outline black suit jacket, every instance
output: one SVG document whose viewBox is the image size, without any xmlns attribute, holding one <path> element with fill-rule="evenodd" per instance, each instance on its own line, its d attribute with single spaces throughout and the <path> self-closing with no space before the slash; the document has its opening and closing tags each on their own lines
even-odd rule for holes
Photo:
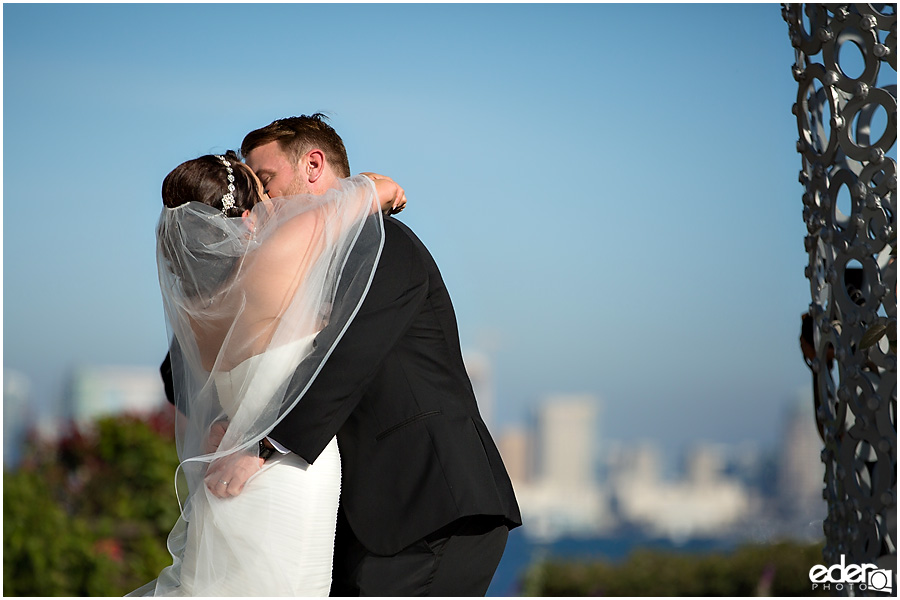
<svg viewBox="0 0 900 600">
<path fill-rule="evenodd" d="M 407 226 L 392 218 L 386 218 L 384 248 L 369 291 L 359 311 L 306 394 L 270 433 L 270 437 L 312 464 L 332 438 L 337 434 L 342 460 L 341 505 L 353 533 L 370 552 L 390 556 L 458 518 L 473 515 L 492 515 L 504 520 L 511 528 L 521 524 L 521 517 L 510 481 L 497 449 L 479 413 L 473 390 L 463 363 L 454 309 L 437 266 L 425 246 Z"/>
</svg>

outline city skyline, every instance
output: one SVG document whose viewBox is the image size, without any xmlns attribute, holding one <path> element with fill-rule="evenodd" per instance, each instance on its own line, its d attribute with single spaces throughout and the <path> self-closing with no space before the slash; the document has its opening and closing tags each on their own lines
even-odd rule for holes
<svg viewBox="0 0 900 600">
<path fill-rule="evenodd" d="M 659 457 L 659 475 L 667 479 L 682 476 L 696 449 L 718 446 L 722 460 L 734 461 L 743 458 L 752 462 L 763 457 L 773 461 L 791 438 L 788 428 L 797 429 L 812 403 L 812 390 L 801 389 L 783 411 L 784 420 L 774 444 L 760 444 L 756 442 L 716 443 L 704 438 L 692 439 L 676 447 L 664 447 L 648 437 L 617 436 L 604 419 L 605 401 L 591 394 L 551 393 L 543 395 L 521 420 L 496 424 L 492 417 L 496 394 L 491 362 L 485 354 L 469 352 L 464 358 L 482 417 L 497 439 L 512 480 L 527 481 L 543 474 L 548 475 L 547 484 L 564 489 L 567 484 L 584 478 L 586 471 L 596 476 L 604 471 L 610 453 L 622 452 L 623 448 L 664 450 Z M 168 408 L 157 367 L 125 365 L 83 365 L 72 368 L 63 381 L 63 389 L 55 411 L 39 412 L 34 410 L 32 394 L 36 386 L 26 375 L 14 369 L 4 369 L 4 443 L 6 464 L 14 467 L 29 433 L 50 441 L 73 426 L 89 429 L 98 418 L 120 415 L 145 416 Z M 546 422 L 549 415 L 557 415 L 555 442 L 537 434 L 540 422 Z M 564 431 L 590 431 L 590 437 L 568 439 Z M 573 453 L 579 457 L 565 468 L 547 468 L 548 464 L 562 464 Z M 802 463 L 792 466 L 798 474 L 805 468 Z M 811 473 L 790 476 L 807 480 Z M 806 419 L 807 429 L 814 428 L 813 419 Z M 577 405 L 574 411 L 566 406 Z"/>
<path fill-rule="evenodd" d="M 402 217 L 432 250 L 455 304 L 464 350 L 489 356 L 494 384 L 493 419 L 497 430 L 523 421 L 548 394 L 592 394 L 604 400 L 606 424 L 623 439 L 652 439 L 671 450 L 698 440 L 775 444 L 785 405 L 812 381 L 799 351 L 800 316 L 809 305 L 796 126 L 791 110 L 797 92 L 788 30 L 777 5 L 48 5 L 6 4 L 4 10 L 4 366 L 27 374 L 40 404 L 61 396 L 65 374 L 81 365 L 158 366 L 168 346 L 153 258 L 161 179 L 180 161 L 238 146 L 245 132 L 284 115 L 324 111 L 344 138 L 354 171 L 383 171 L 405 186 L 410 203 Z M 294 36 L 272 34 L 272 26 L 288 22 L 333 24 Z M 322 54 L 300 59 L 309 47 Z"/>
<path fill-rule="evenodd" d="M 696 441 L 676 458 L 652 441 L 623 442 L 610 435 L 603 418 L 603 402 L 588 394 L 558 394 L 542 398 L 530 425 L 504 428 L 497 435 L 497 443 L 528 524 L 527 538 L 548 542 L 565 537 L 615 537 L 629 531 L 682 543 L 693 538 L 768 541 L 782 537 L 813 540 L 821 536 L 825 506 L 821 491 L 825 465 L 819 460 L 821 442 L 815 424 L 807 418 L 805 408 L 812 398 L 798 398 L 780 430 L 778 447 L 765 449 Z M 57 422 L 31 423 L 37 436 L 47 443 L 72 431 L 67 423 L 75 423 L 85 433 L 98 418 L 120 415 L 156 417 L 170 410 L 154 368 L 94 367 L 82 368 L 72 377 L 65 400 L 64 417 Z M 4 383 L 4 465 L 16 469 L 29 420 L 27 396 L 29 384 L 10 371 Z M 480 356 L 471 369 L 482 376 L 474 378 L 480 407 L 489 413 L 492 398 L 489 364 Z"/>
<path fill-rule="evenodd" d="M 683 543 L 691 539 L 723 539 L 768 542 L 779 539 L 820 540 L 827 507 L 822 495 L 825 466 L 820 460 L 821 438 L 799 403 L 786 415 L 778 436 L 778 447 L 765 449 L 697 441 L 672 465 L 672 457 L 652 441 L 622 443 L 610 438 L 602 417 L 602 402 L 589 395 L 558 395 L 545 398 L 532 425 L 499 433 L 498 444 L 519 500 L 528 537 L 546 541 L 564 538 L 612 538 L 639 533 Z"/>
</svg>

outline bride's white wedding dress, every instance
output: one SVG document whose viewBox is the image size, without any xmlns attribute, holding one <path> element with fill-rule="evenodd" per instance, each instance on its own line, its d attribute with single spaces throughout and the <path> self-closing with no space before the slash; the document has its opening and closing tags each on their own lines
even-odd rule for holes
<svg viewBox="0 0 900 600">
<path fill-rule="evenodd" d="M 184 554 L 181 563 L 181 585 L 171 590 L 157 589 L 157 594 L 185 596 L 327 596 L 330 588 L 335 529 L 341 479 L 339 451 L 336 438 L 332 440 L 313 466 L 294 454 L 274 454 L 249 481 L 239 496 L 223 499 L 216 497 L 205 487 L 193 495 L 189 510 Z M 214 381 L 220 403 L 230 419 L 241 419 L 241 414 L 255 409 L 256 400 L 272 393 L 294 370 L 293 358 L 297 355 L 296 344 L 310 344 L 312 337 L 245 360 L 232 370 L 215 374 Z M 165 585 L 166 576 L 159 579 Z"/>
</svg>

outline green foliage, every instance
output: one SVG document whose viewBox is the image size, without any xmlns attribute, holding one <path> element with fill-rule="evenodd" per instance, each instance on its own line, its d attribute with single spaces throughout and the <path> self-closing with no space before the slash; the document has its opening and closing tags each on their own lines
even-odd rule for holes
<svg viewBox="0 0 900 600">
<path fill-rule="evenodd" d="M 88 527 L 83 519 L 70 518 L 60 505 L 56 503 L 46 481 L 37 473 L 23 472 L 16 475 L 4 473 L 4 595 L 29 595 L 44 596 L 67 595 L 72 589 L 87 590 L 89 581 L 96 572 L 104 569 L 103 560 L 94 560 Z"/>
<path fill-rule="evenodd" d="M 803 545 L 785 542 L 771 545 L 745 545 L 730 554 L 692 554 L 647 550 L 634 551 L 623 563 L 575 561 L 550 558 L 532 565 L 525 575 L 523 594 L 530 596 L 648 596 L 813 596 L 808 576 L 810 568 L 823 562 L 821 545 Z"/>
<path fill-rule="evenodd" d="M 56 444 L 31 443 L 18 471 L 4 473 L 3 500 L 4 512 L 4 596 L 120 596 L 155 578 L 171 560 L 165 546 L 165 538 L 179 515 L 173 485 L 177 460 L 170 410 L 145 420 L 128 417 L 107 418 L 97 422 L 89 431 L 72 431 Z"/>
</svg>

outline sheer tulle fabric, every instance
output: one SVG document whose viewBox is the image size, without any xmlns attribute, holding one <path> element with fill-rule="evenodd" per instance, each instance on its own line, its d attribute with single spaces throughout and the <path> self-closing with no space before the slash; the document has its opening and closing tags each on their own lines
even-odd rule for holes
<svg viewBox="0 0 900 600">
<path fill-rule="evenodd" d="M 137 595 L 328 595 L 334 528 L 340 482 L 340 461 L 335 440 L 313 466 L 290 454 L 271 459 L 248 482 L 243 492 L 234 498 L 218 499 L 207 490 L 204 479 L 212 461 L 227 461 L 245 453 L 255 454 L 259 440 L 299 401 L 358 310 L 367 291 L 383 245 L 383 228 L 374 185 L 363 175 L 341 181 L 339 188 L 320 196 L 305 195 L 274 199 L 257 205 L 246 219 L 227 218 L 206 204 L 192 203 L 163 211 L 157 229 L 157 254 L 161 292 L 172 341 L 171 354 L 177 414 L 177 450 L 181 462 L 176 483 L 183 514 L 167 540 L 173 563 L 154 581 L 133 592 Z M 217 449 L 209 446 L 210 432 L 224 421 L 228 427 Z"/>
</svg>

